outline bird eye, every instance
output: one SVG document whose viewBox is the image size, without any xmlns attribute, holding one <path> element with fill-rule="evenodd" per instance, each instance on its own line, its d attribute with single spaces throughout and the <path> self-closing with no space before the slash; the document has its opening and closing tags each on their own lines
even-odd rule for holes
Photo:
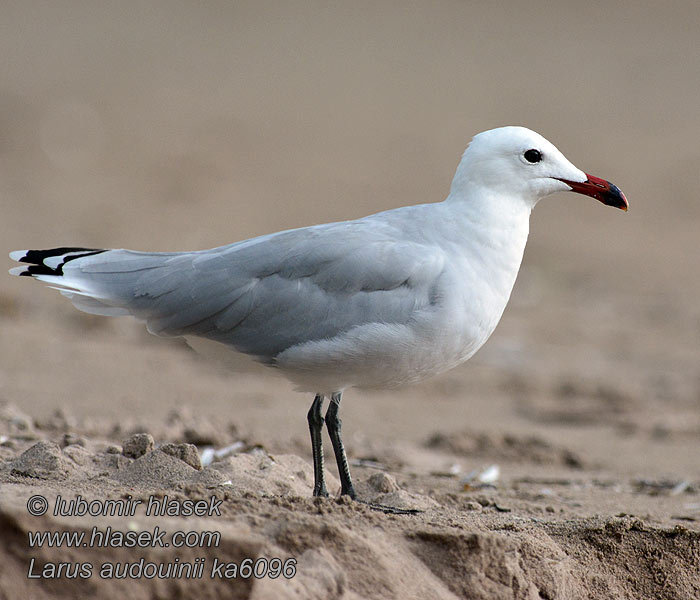
<svg viewBox="0 0 700 600">
<path fill-rule="evenodd" d="M 529 149 L 523 155 L 526 160 L 531 163 L 537 163 L 541 161 L 543 157 L 542 153 L 536 149 Z"/>
</svg>

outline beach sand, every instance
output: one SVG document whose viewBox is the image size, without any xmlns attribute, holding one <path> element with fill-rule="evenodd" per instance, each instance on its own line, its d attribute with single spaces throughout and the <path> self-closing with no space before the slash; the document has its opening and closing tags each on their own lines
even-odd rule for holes
<svg viewBox="0 0 700 600">
<path fill-rule="evenodd" d="M 151 337 L 138 322 L 79 314 L 61 295 L 27 279 L 0 278 L 0 598 L 275 598 L 699 598 L 700 592 L 700 243 L 699 114 L 700 76 L 699 7 L 693 2 L 641 7 L 635 3 L 539 3 L 506 7 L 448 2 L 366 5 L 153 2 L 139 4 L 27 3 L 3 7 L 0 76 L 0 239 L 5 250 L 65 246 L 174 250 L 207 248 L 286 228 L 354 218 L 396 206 L 443 200 L 461 153 L 473 134 L 499 125 L 520 124 L 544 134 L 582 170 L 615 182 L 631 202 L 627 215 L 575 194 L 559 194 L 540 203 L 533 214 L 530 241 L 510 305 L 492 338 L 473 359 L 443 376 L 403 390 L 344 393 L 341 417 L 352 470 L 361 498 L 421 512 L 388 515 L 344 498 L 314 499 L 307 412 L 312 400 L 272 374 L 234 371 L 194 353 L 182 341 Z M 113 531 L 219 532 L 217 540 L 194 548 L 79 545 L 71 548 L 30 547 L 28 531 L 86 532 Z M 203 564 L 202 576 L 109 578 L 100 565 L 130 564 Z M 52 515 L 61 500 L 142 500 L 132 515 Z M 266 570 L 275 558 L 290 562 L 288 576 L 224 578 L 215 565 L 253 560 Z M 166 497 L 177 506 L 222 501 L 210 515 L 146 515 L 146 505 Z M 85 577 L 49 576 L 59 562 L 91 565 Z M 44 496 L 49 511 L 41 517 L 28 514 L 31 496 Z M 340 490 L 334 464 L 328 463 L 329 491 Z M 232 445 L 203 467 L 199 457 Z"/>
</svg>

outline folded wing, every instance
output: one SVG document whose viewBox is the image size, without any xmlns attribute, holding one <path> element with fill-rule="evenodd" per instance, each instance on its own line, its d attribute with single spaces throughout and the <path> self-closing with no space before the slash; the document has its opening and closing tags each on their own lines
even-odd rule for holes
<svg viewBox="0 0 700 600">
<path fill-rule="evenodd" d="M 319 226 L 278 233 L 206 251 L 182 253 L 147 253 L 124 250 L 103 251 L 72 249 L 69 256 L 53 255 L 30 273 L 31 266 L 16 274 L 29 274 L 59 289 L 81 310 L 104 315 L 130 314 L 145 321 L 151 333 L 170 336 L 193 335 L 218 341 L 268 362 L 281 352 L 297 344 L 313 340 L 329 339 L 367 323 L 408 323 L 417 312 L 433 304 L 435 284 L 445 264 L 441 251 L 416 243 L 403 241 L 386 229 L 373 230 L 361 221 Z M 12 257 L 22 261 L 19 252 Z"/>
</svg>

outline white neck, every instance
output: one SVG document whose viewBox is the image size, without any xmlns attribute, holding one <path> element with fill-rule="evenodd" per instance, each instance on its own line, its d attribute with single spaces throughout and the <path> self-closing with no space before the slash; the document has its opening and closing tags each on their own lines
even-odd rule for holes
<svg viewBox="0 0 700 600">
<path fill-rule="evenodd" d="M 462 237 L 458 240 L 464 260 L 464 274 L 467 293 L 481 295 L 465 298 L 465 309 L 470 310 L 474 306 L 489 306 L 489 315 L 480 315 L 484 320 L 484 334 L 488 337 L 500 319 L 508 301 L 521 264 L 529 230 L 530 207 L 520 199 L 486 192 L 482 189 L 471 191 L 468 186 L 466 190 L 453 191 L 443 204 L 454 218 Z M 475 284 L 471 291 L 469 281 Z"/>
</svg>

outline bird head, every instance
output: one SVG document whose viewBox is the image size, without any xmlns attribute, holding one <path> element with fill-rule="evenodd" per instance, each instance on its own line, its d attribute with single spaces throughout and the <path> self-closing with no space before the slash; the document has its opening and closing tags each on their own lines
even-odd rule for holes
<svg viewBox="0 0 700 600">
<path fill-rule="evenodd" d="M 452 184 L 451 195 L 459 196 L 475 189 L 486 195 L 493 194 L 521 199 L 532 207 L 542 198 L 558 191 L 572 191 L 592 197 L 603 203 L 626 211 L 628 207 L 627 199 L 617 186 L 607 181 L 588 174 L 574 166 L 553 144 L 537 133 L 524 127 L 508 126 L 483 132 L 474 137 L 463 156 Z"/>
</svg>

